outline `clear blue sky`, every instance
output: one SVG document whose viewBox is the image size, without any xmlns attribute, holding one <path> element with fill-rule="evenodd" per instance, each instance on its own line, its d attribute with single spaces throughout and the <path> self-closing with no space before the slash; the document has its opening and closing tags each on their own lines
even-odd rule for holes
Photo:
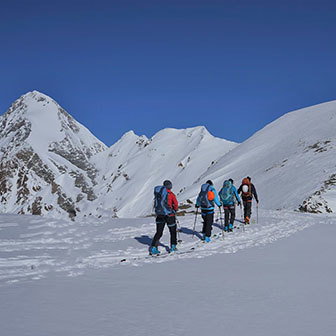
<svg viewBox="0 0 336 336">
<path fill-rule="evenodd" d="M 253 1 L 170 0 L 144 1 L 140 0 L 100 1 L 1 0 L 0 5 L 0 114 L 4 113 L 13 101 L 27 91 L 38 90 L 52 97 L 107 145 L 114 143 L 124 132 L 133 129 L 137 134 L 151 136 L 160 129 L 167 127 L 181 128 L 205 125 L 213 135 L 240 142 L 246 139 L 265 125 L 288 111 L 336 99 L 336 1 L 283 0 Z"/>
</svg>

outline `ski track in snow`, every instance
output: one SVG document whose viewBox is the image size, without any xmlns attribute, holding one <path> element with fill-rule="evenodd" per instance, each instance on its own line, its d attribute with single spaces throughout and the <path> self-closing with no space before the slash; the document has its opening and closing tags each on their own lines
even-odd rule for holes
<svg viewBox="0 0 336 336">
<path fill-rule="evenodd" d="M 195 216 L 188 216 L 179 218 L 181 229 L 180 236 L 183 241 L 179 246 L 178 253 L 168 254 L 169 236 L 168 229 L 165 229 L 160 248 L 162 256 L 156 257 L 148 257 L 148 248 L 155 231 L 154 218 L 104 221 L 100 223 L 89 220 L 79 223 L 41 218 L 37 219 L 27 216 L 0 215 L 0 285 L 17 282 L 36 280 L 46 277 L 53 272 L 72 277 L 82 275 L 87 269 L 92 269 L 124 267 L 175 261 L 182 259 L 207 257 L 216 254 L 225 254 L 234 253 L 243 249 L 265 245 L 291 235 L 315 224 L 336 224 L 335 216 L 324 216 L 282 211 L 260 211 L 259 222 L 246 226 L 245 231 L 240 228 L 231 233 L 226 233 L 224 239 L 220 236 L 220 218 L 216 219 L 213 231 L 216 235 L 209 244 L 204 244 L 199 238 L 199 233 L 192 239 L 192 230 Z M 199 216 L 196 230 L 201 229 L 201 220 Z M 236 219 L 235 226 L 243 225 Z"/>
</svg>

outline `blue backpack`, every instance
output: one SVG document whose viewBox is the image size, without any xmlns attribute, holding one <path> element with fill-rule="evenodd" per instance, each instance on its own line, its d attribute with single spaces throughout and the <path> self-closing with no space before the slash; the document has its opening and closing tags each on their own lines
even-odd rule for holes
<svg viewBox="0 0 336 336">
<path fill-rule="evenodd" d="M 154 202 L 155 214 L 158 216 L 165 216 L 173 213 L 173 210 L 169 207 L 168 202 L 168 192 L 166 187 L 164 186 L 156 186 L 154 189 Z"/>
<path fill-rule="evenodd" d="M 201 190 L 198 197 L 199 197 L 199 203 L 202 209 L 203 208 L 209 208 L 214 207 L 214 202 L 209 200 L 208 196 L 211 186 L 210 184 L 204 184 L 201 186 Z"/>
<path fill-rule="evenodd" d="M 225 205 L 230 205 L 234 203 L 234 195 L 233 186 L 231 182 L 232 181 L 227 180 L 225 182 L 224 180 L 223 186 L 219 193 L 220 198 L 224 206 Z"/>
</svg>

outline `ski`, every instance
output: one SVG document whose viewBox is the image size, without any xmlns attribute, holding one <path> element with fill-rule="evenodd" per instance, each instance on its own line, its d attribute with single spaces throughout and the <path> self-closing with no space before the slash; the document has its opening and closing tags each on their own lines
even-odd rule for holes
<svg viewBox="0 0 336 336">
<path fill-rule="evenodd" d="M 204 240 L 200 240 L 194 244 L 196 245 L 184 250 L 177 250 L 173 252 L 162 252 L 159 254 L 138 256 L 126 258 L 122 258 L 120 259 L 120 263 L 124 263 L 128 261 L 145 260 L 156 258 L 160 259 L 170 257 L 168 256 L 181 255 L 188 254 L 194 252 L 199 247 L 203 246 L 207 244 L 211 244 L 212 242 L 222 238 L 222 234 L 220 231 L 220 233 L 212 235 L 211 237 L 211 241 L 209 243 L 205 243 L 205 241 Z"/>
</svg>

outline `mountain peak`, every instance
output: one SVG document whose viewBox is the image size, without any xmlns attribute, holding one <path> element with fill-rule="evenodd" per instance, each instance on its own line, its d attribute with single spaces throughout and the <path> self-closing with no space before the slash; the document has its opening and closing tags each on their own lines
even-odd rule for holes
<svg viewBox="0 0 336 336">
<path fill-rule="evenodd" d="M 51 97 L 39 91 L 35 90 L 31 91 L 30 91 L 22 95 L 18 100 L 23 99 L 24 101 L 33 99 L 39 102 L 44 102 L 46 101 L 53 102 L 56 104 L 57 104 Z"/>
</svg>

